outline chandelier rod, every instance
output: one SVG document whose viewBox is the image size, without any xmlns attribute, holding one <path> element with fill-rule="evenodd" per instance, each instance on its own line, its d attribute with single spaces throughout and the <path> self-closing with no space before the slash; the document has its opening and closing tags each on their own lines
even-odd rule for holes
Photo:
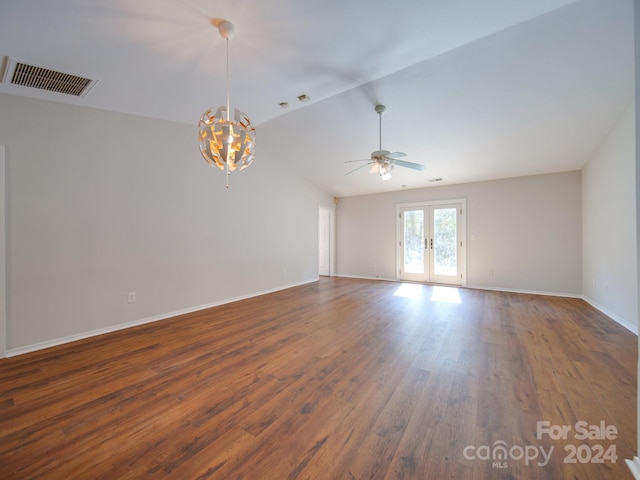
<svg viewBox="0 0 640 480">
<path fill-rule="evenodd" d="M 383 150 L 382 149 L 382 114 L 380 111 L 379 116 L 379 151 Z"/>
<path fill-rule="evenodd" d="M 228 36 L 225 36 L 226 44 L 226 95 L 227 93 L 226 99 L 227 121 L 230 122 L 230 90 L 229 55 L 229 40 Z M 230 169 L 229 164 L 229 146 L 227 146 L 227 158 L 225 162 L 226 182 L 226 187 L 228 190 L 229 186 Z M 230 123 L 229 128 L 229 136 L 227 140 L 228 144 L 232 141 L 231 137 L 232 135 L 231 131 L 232 127 Z"/>
<path fill-rule="evenodd" d="M 227 120 L 228 122 L 230 119 L 230 85 L 229 87 L 230 82 L 229 61 L 229 40 L 230 39 L 226 38 L 226 90 L 226 94 Z"/>
</svg>

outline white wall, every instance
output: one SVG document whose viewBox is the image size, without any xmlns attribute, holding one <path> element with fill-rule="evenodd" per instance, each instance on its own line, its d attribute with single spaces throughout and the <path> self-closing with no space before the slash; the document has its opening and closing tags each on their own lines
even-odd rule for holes
<svg viewBox="0 0 640 480">
<path fill-rule="evenodd" d="M 467 286 L 579 295 L 582 289 L 581 210 L 581 172 L 567 172 L 457 185 L 436 187 L 340 199 L 337 210 L 338 254 L 338 275 L 396 279 L 395 207 L 400 203 L 461 198 L 467 198 Z"/>
<path fill-rule="evenodd" d="M 32 349 L 72 337 L 154 317 L 317 279 L 317 226 L 319 205 L 332 205 L 332 198 L 298 177 L 269 154 L 259 150 L 251 168 L 230 175 L 231 188 L 226 191 L 224 173 L 205 164 L 197 147 L 197 127 L 145 118 L 0 94 L 0 144 L 6 144 L 8 312 L 7 317 L 7 345 L 9 354 Z M 136 292 L 137 302 L 127 304 L 127 292 Z"/>
<path fill-rule="evenodd" d="M 587 300 L 612 317 L 637 332 L 638 318 L 637 239 L 636 233 L 635 132 L 634 103 L 632 102 L 622 115 L 604 142 L 583 170 L 583 292 Z"/>
</svg>

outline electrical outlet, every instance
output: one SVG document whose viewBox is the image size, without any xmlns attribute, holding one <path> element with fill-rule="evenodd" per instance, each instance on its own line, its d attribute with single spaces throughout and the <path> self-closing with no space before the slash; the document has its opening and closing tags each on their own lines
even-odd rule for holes
<svg viewBox="0 0 640 480">
<path fill-rule="evenodd" d="M 130 292 L 127 297 L 128 301 L 128 303 L 135 303 L 136 301 L 136 293 L 134 292 Z"/>
</svg>

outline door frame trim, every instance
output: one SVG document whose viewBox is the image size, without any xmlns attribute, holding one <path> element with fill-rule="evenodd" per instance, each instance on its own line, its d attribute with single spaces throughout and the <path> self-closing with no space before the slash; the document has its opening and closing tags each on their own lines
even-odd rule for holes
<svg viewBox="0 0 640 480">
<path fill-rule="evenodd" d="M 460 204 L 462 209 L 462 215 L 459 233 L 459 237 L 464 244 L 461 250 L 460 267 L 460 272 L 462 276 L 460 286 L 465 287 L 467 284 L 467 249 L 466 226 L 467 211 L 466 198 L 459 198 L 403 203 L 396 204 L 396 239 L 395 243 L 396 253 L 396 257 L 395 276 L 397 281 L 404 281 L 400 279 L 400 270 L 402 262 L 400 244 L 402 237 L 403 239 L 402 223 L 400 219 L 401 210 L 405 208 L 418 207 L 427 207 L 443 205 Z"/>
<path fill-rule="evenodd" d="M 7 270 L 6 247 L 6 217 L 8 210 L 7 204 L 6 179 L 5 145 L 0 144 L 0 209 L 1 207 L 0 216 L 0 358 L 6 357 L 7 337 L 7 316 L 8 312 L 7 305 Z"/>
<path fill-rule="evenodd" d="M 320 205 L 318 211 L 318 219 L 320 219 L 320 211 L 324 210 L 328 211 L 329 215 L 329 276 L 336 276 L 336 257 L 335 253 L 336 243 L 336 210 L 335 206 L 326 206 Z M 320 233 L 318 228 L 318 246 L 320 242 Z"/>
</svg>

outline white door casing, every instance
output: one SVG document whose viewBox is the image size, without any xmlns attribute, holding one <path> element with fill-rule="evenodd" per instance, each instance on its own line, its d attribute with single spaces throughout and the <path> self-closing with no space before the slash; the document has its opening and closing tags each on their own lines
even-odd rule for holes
<svg viewBox="0 0 640 480">
<path fill-rule="evenodd" d="M 466 199 L 455 199 L 451 200 L 423 202 L 397 205 L 397 244 L 397 262 L 396 275 L 398 280 L 460 285 L 466 285 L 466 241 L 465 237 L 466 227 Z"/>
<path fill-rule="evenodd" d="M 0 144 L 0 198 L 1 202 L 0 207 L 0 358 L 6 357 L 6 332 L 7 310 L 6 251 L 6 204 L 5 171 L 5 146 Z"/>
<path fill-rule="evenodd" d="M 335 274 L 335 207 L 319 207 L 318 226 L 318 274 L 322 276 L 331 276 Z"/>
</svg>

